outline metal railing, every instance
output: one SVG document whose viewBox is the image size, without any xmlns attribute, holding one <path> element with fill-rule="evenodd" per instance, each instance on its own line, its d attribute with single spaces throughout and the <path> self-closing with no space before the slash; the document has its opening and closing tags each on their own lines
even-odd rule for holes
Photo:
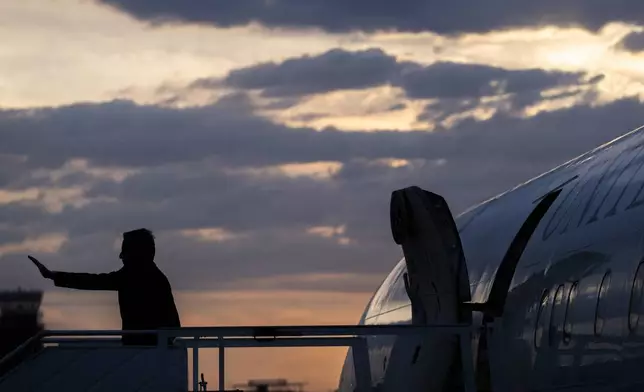
<svg viewBox="0 0 644 392">
<path fill-rule="evenodd" d="M 35 352 L 35 347 L 37 347 L 39 343 L 45 335 L 45 331 L 40 331 L 1 358 L 0 359 L 0 378 L 10 371 L 27 356 Z"/>
<path fill-rule="evenodd" d="M 193 390 L 197 392 L 199 385 L 199 349 L 217 348 L 219 352 L 219 391 L 225 391 L 225 349 L 245 347 L 333 347 L 346 346 L 352 349 L 357 392 L 370 392 L 372 383 L 367 342 L 366 338 L 384 335 L 393 336 L 439 334 L 458 335 L 462 365 L 463 384 L 465 392 L 475 392 L 474 365 L 471 347 L 472 325 L 455 324 L 451 325 L 431 325 L 423 326 L 401 325 L 315 326 L 269 326 L 227 327 L 186 327 L 175 329 L 165 329 L 154 331 L 102 331 L 96 330 L 74 331 L 44 331 L 37 336 L 44 344 L 62 344 L 88 347 L 120 344 L 120 339 L 113 338 L 128 334 L 157 334 L 157 342 L 156 349 L 163 350 L 178 346 L 192 349 L 193 361 L 192 378 Z M 168 340 L 175 338 L 172 346 L 167 345 Z M 19 355 L 19 348 L 10 355 Z"/>
</svg>

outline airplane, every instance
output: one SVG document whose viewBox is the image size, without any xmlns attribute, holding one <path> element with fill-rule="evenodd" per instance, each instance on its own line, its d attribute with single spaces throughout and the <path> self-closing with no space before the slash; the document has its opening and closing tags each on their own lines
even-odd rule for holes
<svg viewBox="0 0 644 392">
<path fill-rule="evenodd" d="M 359 321 L 359 325 L 412 325 L 464 323 L 474 326 L 471 341 L 477 391 L 644 391 L 644 223 L 644 127 L 640 127 L 474 207 L 454 218 L 442 196 L 414 186 L 392 192 L 391 201 L 391 226 L 395 242 L 402 246 L 403 256 L 371 297 Z M 369 336 L 367 341 L 373 391 L 449 391 L 461 389 L 458 340 L 447 336 L 400 336 Z M 338 392 L 353 392 L 355 387 L 353 356 L 350 348 L 341 371 Z"/>
</svg>

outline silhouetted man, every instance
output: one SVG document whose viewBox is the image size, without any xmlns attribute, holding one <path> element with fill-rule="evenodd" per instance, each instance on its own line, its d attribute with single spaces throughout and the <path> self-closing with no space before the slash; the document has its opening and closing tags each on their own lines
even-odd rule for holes
<svg viewBox="0 0 644 392">
<path fill-rule="evenodd" d="M 55 286 L 86 290 L 111 290 L 118 291 L 118 297 L 123 330 L 155 330 L 161 328 L 171 328 L 180 327 L 180 319 L 175 305 L 170 283 L 167 278 L 154 262 L 155 250 L 154 235 L 145 228 L 123 233 L 122 249 L 119 257 L 123 263 L 123 267 L 115 272 L 97 274 L 83 273 L 75 273 L 51 271 L 32 256 L 27 256 L 39 269 L 43 277 L 54 280 Z M 124 335 L 122 341 L 124 345 L 156 345 L 156 335 Z"/>
</svg>

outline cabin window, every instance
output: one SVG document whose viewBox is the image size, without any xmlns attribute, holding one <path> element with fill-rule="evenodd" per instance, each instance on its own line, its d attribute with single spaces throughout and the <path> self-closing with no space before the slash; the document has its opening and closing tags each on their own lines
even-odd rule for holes
<svg viewBox="0 0 644 392">
<path fill-rule="evenodd" d="M 640 314 L 642 310 L 642 297 L 644 285 L 644 262 L 638 265 L 632 285 L 629 303 L 629 314 L 628 323 L 629 331 L 633 332 L 637 329 L 639 322 Z"/>
<path fill-rule="evenodd" d="M 609 289 L 610 285 L 611 275 L 609 270 L 604 276 L 599 287 L 597 300 L 596 307 L 594 328 L 594 332 L 595 336 L 599 336 L 602 332 L 604 327 L 606 317 L 607 309 L 607 305 L 605 299 Z"/>
<path fill-rule="evenodd" d="M 378 324 L 404 323 L 410 321 L 412 316 L 410 302 L 408 295 L 405 288 L 404 275 L 406 268 L 402 268 L 399 273 L 396 279 L 390 287 L 390 291 L 387 294 L 385 302 L 378 316 Z"/>
<path fill-rule="evenodd" d="M 410 305 L 410 300 L 406 291 L 404 280 L 404 275 L 406 271 L 406 267 L 400 270 L 400 271 L 387 296 L 385 308 L 389 311 Z"/>
<path fill-rule="evenodd" d="M 564 306 L 564 285 L 560 285 L 557 289 L 554 296 L 553 305 L 551 311 L 548 336 L 549 342 L 551 346 L 555 344 L 559 335 L 559 329 L 561 324 L 563 320 Z"/>
<path fill-rule="evenodd" d="M 567 344 L 571 341 L 573 329 L 573 324 L 571 318 L 571 306 L 577 295 L 578 289 L 578 282 L 574 282 L 569 289 L 567 299 L 565 313 L 564 317 L 563 340 L 564 344 Z"/>
<path fill-rule="evenodd" d="M 374 295 L 369 305 L 368 310 L 366 315 L 366 319 L 374 318 L 383 312 L 387 298 L 393 288 L 393 285 L 396 279 L 406 265 L 403 258 L 397 265 L 389 275 L 385 279 Z"/>
<path fill-rule="evenodd" d="M 547 313 L 547 309 L 549 301 L 549 294 L 548 290 L 545 290 L 542 295 L 537 313 L 535 329 L 534 330 L 534 344 L 535 348 L 540 348 L 543 337 L 545 324 L 545 320 Z"/>
</svg>

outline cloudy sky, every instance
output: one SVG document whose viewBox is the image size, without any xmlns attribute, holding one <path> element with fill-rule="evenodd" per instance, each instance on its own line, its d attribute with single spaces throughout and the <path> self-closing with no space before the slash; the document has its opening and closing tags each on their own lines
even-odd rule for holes
<svg viewBox="0 0 644 392">
<path fill-rule="evenodd" d="M 184 325 L 356 323 L 368 297 L 402 254 L 390 237 L 388 215 L 390 191 L 413 184 L 444 194 L 455 214 L 644 123 L 644 25 L 644 3 L 625 0 L 545 0 L 537 2 L 525 0 L 396 0 L 238 0 L 3 0 L 0 9 L 0 288 L 28 287 L 46 289 L 45 318 L 49 328 L 119 328 L 115 295 L 55 290 L 42 280 L 24 255 L 31 253 L 56 270 L 100 272 L 117 269 L 120 232 L 144 226 L 156 231 L 159 264 L 171 280 Z M 230 381 L 277 376 L 309 381 L 315 391 L 335 387 L 345 349 L 301 350 L 231 351 Z M 215 366 L 205 370 L 207 380 L 216 382 Z M 271 357 L 270 367 L 258 365 Z"/>
</svg>

